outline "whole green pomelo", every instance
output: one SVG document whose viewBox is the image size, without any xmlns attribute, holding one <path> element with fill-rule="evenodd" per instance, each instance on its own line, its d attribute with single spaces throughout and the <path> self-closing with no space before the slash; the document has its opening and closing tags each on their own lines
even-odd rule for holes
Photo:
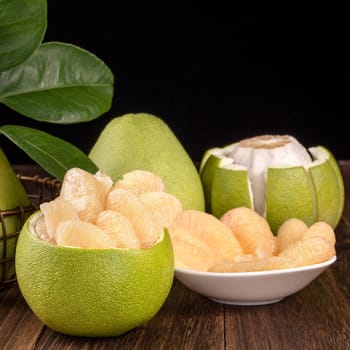
<svg viewBox="0 0 350 350">
<path fill-rule="evenodd" d="M 2 149 L 0 147 L 0 211 L 3 213 L 0 225 L 0 284 L 5 281 L 12 280 L 15 275 L 15 266 L 14 262 L 16 245 L 18 234 L 22 226 L 24 221 L 34 210 L 23 185 L 16 175 L 16 174 Z M 23 218 L 19 209 L 20 205 L 23 208 L 24 216 Z"/>
<path fill-rule="evenodd" d="M 166 231 L 159 241 L 152 247 L 145 249 L 92 249 L 54 245 L 39 239 L 35 232 L 35 224 L 42 214 L 40 211 L 35 213 L 27 220 L 20 233 L 17 245 L 16 256 L 16 268 L 18 285 L 27 303 L 34 313 L 45 325 L 60 333 L 77 336 L 101 337 L 116 336 L 124 333 L 147 322 L 156 315 L 168 296 L 172 285 L 174 273 L 174 257 L 170 237 Z"/>
<path fill-rule="evenodd" d="M 199 174 L 189 155 L 167 124 L 160 118 L 150 114 L 140 113 L 136 114 L 127 114 L 113 119 L 105 126 L 91 150 L 89 156 L 95 164 L 115 181 L 131 170 L 140 169 L 151 171 L 161 176 L 166 186 L 166 191 L 176 196 L 182 202 L 185 209 L 195 209 L 204 211 L 205 205 L 203 189 Z"/>
</svg>

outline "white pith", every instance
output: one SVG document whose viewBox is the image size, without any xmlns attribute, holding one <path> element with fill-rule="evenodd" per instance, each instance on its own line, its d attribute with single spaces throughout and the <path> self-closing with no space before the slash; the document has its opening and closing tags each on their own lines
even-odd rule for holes
<svg viewBox="0 0 350 350">
<path fill-rule="evenodd" d="M 37 234 L 36 235 L 36 231 L 35 227 L 38 221 L 43 215 L 44 214 L 40 211 L 37 211 L 37 212 L 33 214 L 32 218 L 28 221 L 28 225 L 29 231 L 33 234 L 38 238 L 39 238 Z"/>
<path fill-rule="evenodd" d="M 285 144 L 274 147 L 274 140 L 270 139 L 266 140 L 266 148 L 263 144 L 258 147 L 241 147 L 238 142 L 220 149 L 215 149 L 215 155 L 221 158 L 220 167 L 228 169 L 239 170 L 243 169 L 248 171 L 248 175 L 251 200 L 253 204 L 253 209 L 260 214 L 265 216 L 266 208 L 266 192 L 267 172 L 268 168 L 283 168 L 299 166 L 303 166 L 308 173 L 310 167 L 316 166 L 328 160 L 329 156 L 327 152 L 320 147 L 313 147 L 308 150 L 293 137 L 288 135 L 283 138 L 289 137 Z M 223 159 L 229 159 L 226 161 Z"/>
<path fill-rule="evenodd" d="M 323 148 L 319 147 L 312 147 L 308 149 L 310 154 L 312 155 L 313 161 L 313 162 L 306 165 L 307 169 L 308 168 L 319 165 L 320 164 L 328 160 L 329 160 L 329 155 Z"/>
</svg>

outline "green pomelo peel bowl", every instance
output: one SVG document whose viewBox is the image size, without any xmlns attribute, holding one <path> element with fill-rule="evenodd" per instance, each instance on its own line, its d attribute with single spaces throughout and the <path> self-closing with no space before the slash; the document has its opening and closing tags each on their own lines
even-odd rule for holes
<svg viewBox="0 0 350 350">
<path fill-rule="evenodd" d="M 18 285 L 27 303 L 37 317 L 46 325 L 55 331 L 68 335 L 92 337 L 101 337 L 118 336 L 136 327 L 143 325 L 156 315 L 164 303 L 171 289 L 174 273 L 174 257 L 171 243 L 167 230 L 155 245 L 146 249 L 91 249 L 59 246 L 50 244 L 38 238 L 34 231 L 35 222 L 42 214 L 39 210 L 28 219 L 22 229 L 18 239 L 16 254 L 16 266 Z"/>
</svg>

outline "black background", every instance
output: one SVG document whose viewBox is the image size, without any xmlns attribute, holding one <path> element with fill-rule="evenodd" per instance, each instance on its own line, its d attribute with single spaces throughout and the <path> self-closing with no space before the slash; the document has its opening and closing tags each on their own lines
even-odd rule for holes
<svg viewBox="0 0 350 350">
<path fill-rule="evenodd" d="M 268 133 L 292 134 L 307 147 L 321 144 L 331 149 L 337 159 L 350 159 L 350 149 L 348 125 L 349 107 L 349 29 L 348 11 L 337 5 L 307 5 L 294 2 L 279 4 L 243 5 L 239 2 L 211 2 L 206 5 L 176 5 L 166 2 L 162 5 L 146 1 L 141 3 L 110 1 L 52 1 L 48 2 L 48 27 L 44 41 L 62 41 L 80 46 L 99 56 L 113 71 L 115 78 L 115 94 L 111 110 L 97 120 L 87 123 L 67 126 L 40 124 L 16 114 L 4 106 L 0 106 L 1 124 L 17 123 L 36 127 L 73 143 L 87 153 L 110 118 L 132 112 L 148 112 L 161 117 L 172 129 L 194 160 L 198 160 L 207 148 L 226 145 L 242 138 Z M 1 144 L 11 161 L 17 163 L 30 161 L 25 154 L 2 137 Z"/>
</svg>

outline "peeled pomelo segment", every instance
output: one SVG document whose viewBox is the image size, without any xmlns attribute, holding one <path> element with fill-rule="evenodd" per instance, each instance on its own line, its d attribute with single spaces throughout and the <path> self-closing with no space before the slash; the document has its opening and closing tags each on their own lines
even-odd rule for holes
<svg viewBox="0 0 350 350">
<path fill-rule="evenodd" d="M 127 217 L 119 212 L 112 210 L 105 210 L 100 212 L 97 218 L 96 222 L 96 226 L 100 228 L 115 242 L 115 246 L 120 248 L 139 249 L 140 247 L 140 240 L 135 232 L 131 223 Z"/>
<path fill-rule="evenodd" d="M 315 160 L 308 168 L 313 184 L 316 199 L 317 221 L 324 221 L 330 224 L 334 228 L 336 227 L 342 215 L 344 203 L 344 187 L 342 177 L 336 164 L 330 160 L 331 155 L 324 147 L 312 147 L 310 151 Z"/>
<path fill-rule="evenodd" d="M 72 220 L 79 220 L 79 216 L 74 206 L 71 202 L 60 197 L 58 197 L 51 201 L 40 204 L 40 209 L 44 215 L 44 219 L 48 236 L 49 236 L 49 241 L 52 242 L 54 241 L 55 233 L 58 225 L 61 221 Z"/>
<path fill-rule="evenodd" d="M 288 246 L 301 239 L 305 233 L 309 229 L 305 222 L 299 219 L 295 218 L 290 218 L 285 221 L 279 228 L 277 232 L 276 249 L 277 254 L 283 250 Z"/>
<path fill-rule="evenodd" d="M 312 224 L 316 219 L 315 199 L 313 189 L 308 175 L 305 168 L 302 166 L 295 166 L 297 167 L 274 168 L 268 168 L 267 174 L 266 193 L 266 218 L 270 225 L 272 231 L 276 234 L 280 225 L 288 219 L 292 217 L 297 218 L 303 221 L 308 225 Z"/>
<path fill-rule="evenodd" d="M 204 194 L 206 207 L 206 211 L 211 212 L 212 210 L 212 186 L 216 171 L 219 167 L 225 164 L 231 164 L 233 160 L 224 155 L 224 150 L 216 148 L 211 150 L 207 153 L 205 162 L 202 160 L 202 169 L 200 170 L 200 174 L 201 180 L 203 184 Z"/>
<path fill-rule="evenodd" d="M 330 243 L 326 238 L 316 236 L 305 239 L 300 240 L 286 247 L 283 251 L 278 254 L 278 256 L 283 257 L 291 258 L 295 262 L 296 266 L 302 266 L 319 263 L 327 260 L 336 254 L 334 244 Z"/>
<path fill-rule="evenodd" d="M 205 243 L 210 250 L 215 262 L 220 263 L 227 261 L 231 261 L 236 256 L 242 254 L 242 249 L 238 241 L 229 228 L 213 215 L 201 211 L 193 210 L 184 210 L 174 223 L 169 228 L 170 237 L 174 236 L 179 237 L 182 235 L 188 236 L 201 242 Z"/>
<path fill-rule="evenodd" d="M 177 230 L 173 230 L 171 236 L 171 240 L 174 252 L 175 262 L 175 267 L 180 268 L 189 269 L 199 271 L 208 271 L 214 264 L 214 257 L 210 248 L 206 243 L 202 241 L 197 237 L 190 235 L 187 230 L 178 228 Z"/>
<path fill-rule="evenodd" d="M 115 244 L 113 240 L 99 228 L 95 225 L 91 223 L 83 221 L 73 220 L 66 221 L 62 221 L 58 226 L 55 233 L 55 238 L 57 245 L 64 246 L 68 246 L 86 248 L 102 249 L 115 247 Z"/>
<path fill-rule="evenodd" d="M 106 209 L 114 210 L 121 213 L 127 217 L 131 223 L 136 233 L 140 240 L 141 248 L 146 248 L 152 246 L 159 239 L 162 229 L 157 222 L 154 221 L 151 211 L 141 201 L 136 194 L 128 190 L 120 188 L 115 188 L 110 191 L 106 200 Z"/>
<path fill-rule="evenodd" d="M 258 258 L 265 258 L 274 255 L 276 248 L 276 240 L 266 219 L 264 218 L 253 210 L 245 207 L 238 207 L 240 208 L 235 208 L 228 211 L 220 218 L 221 222 L 225 224 L 232 232 L 237 239 L 242 249 L 244 254 L 251 254 Z"/>
<path fill-rule="evenodd" d="M 158 224 L 161 228 L 169 227 L 179 216 L 183 212 L 183 207 L 181 202 L 178 198 L 171 194 L 166 192 L 147 192 L 139 195 L 140 200 L 150 211 L 154 219 Z"/>
<path fill-rule="evenodd" d="M 106 196 L 109 191 L 110 191 L 113 185 L 113 181 L 112 180 L 106 173 L 101 170 L 98 170 L 94 175 L 96 179 L 100 182 L 105 193 Z"/>
<path fill-rule="evenodd" d="M 78 168 L 72 168 L 67 171 L 63 180 L 60 193 L 60 197 L 71 202 L 76 209 L 81 220 L 94 223 L 96 220 L 98 213 L 104 209 L 106 194 L 106 188 L 105 183 L 102 182 L 93 175 L 82 169 Z"/>
<path fill-rule="evenodd" d="M 152 172 L 145 170 L 141 170 L 137 169 L 124 174 L 123 177 L 114 184 L 113 188 L 122 188 L 133 192 L 139 194 L 147 192 L 164 191 L 165 189 L 165 184 L 160 176 Z"/>
<path fill-rule="evenodd" d="M 284 269 L 296 267 L 295 263 L 292 259 L 288 257 L 276 256 L 271 256 L 271 257 L 241 261 L 233 262 L 225 264 L 219 265 L 215 265 L 209 270 L 212 272 L 251 272 L 273 270 L 280 269 Z"/>
<path fill-rule="evenodd" d="M 328 223 L 319 221 L 313 224 L 305 231 L 301 239 L 307 239 L 313 237 L 322 237 L 330 242 L 331 244 L 335 245 L 336 241 L 335 233 L 331 226 Z"/>
<path fill-rule="evenodd" d="M 253 208 L 252 191 L 250 181 L 248 177 L 248 170 L 242 166 L 230 164 L 231 165 L 224 165 L 217 168 L 213 177 L 211 191 L 211 210 L 212 214 L 219 218 L 230 209 L 236 207 L 244 207 Z"/>
</svg>

